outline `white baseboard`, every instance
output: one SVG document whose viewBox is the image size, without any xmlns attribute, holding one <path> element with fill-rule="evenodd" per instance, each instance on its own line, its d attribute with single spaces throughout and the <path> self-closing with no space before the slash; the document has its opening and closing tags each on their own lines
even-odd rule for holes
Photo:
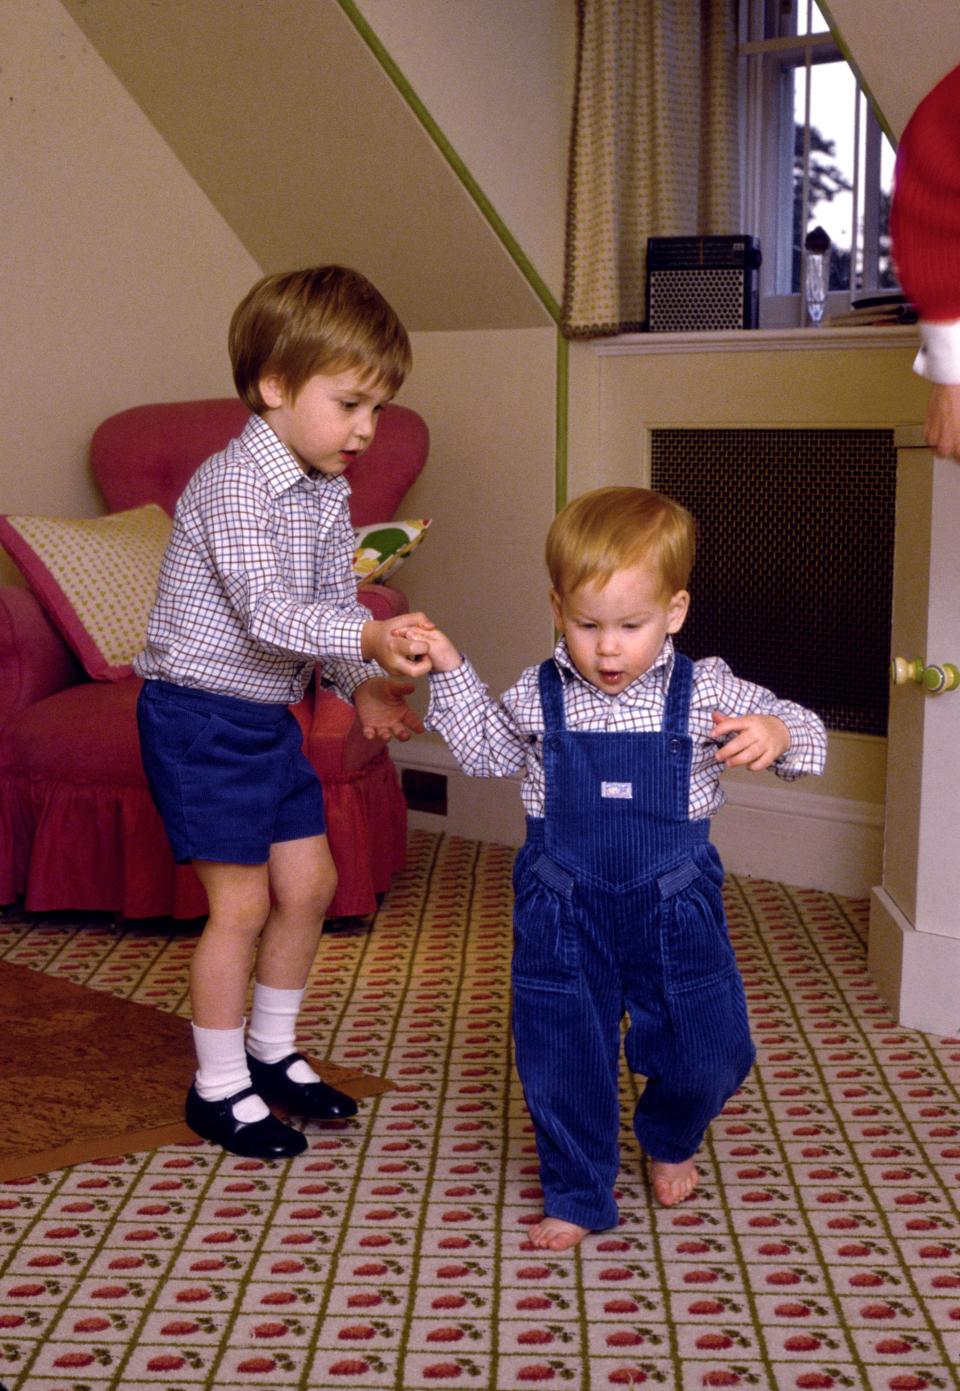
<svg viewBox="0 0 960 1391">
<path fill-rule="evenodd" d="M 712 837 L 729 872 L 860 898 L 869 898 L 871 889 L 882 877 L 883 806 L 798 791 L 789 784 L 758 779 L 752 783 L 730 781 L 726 786 L 727 804 L 713 822 Z M 447 778 L 447 815 L 410 812 L 410 826 L 475 839 L 519 846 L 525 834 L 518 779 L 481 779 L 465 777 L 443 744 L 419 740 L 394 748 L 393 756 L 398 768 L 409 767 L 441 774 Z"/>
<path fill-rule="evenodd" d="M 883 805 L 799 791 L 789 784 L 758 779 L 753 783 L 730 783 L 726 785 L 727 803 L 713 821 L 711 836 L 728 871 L 854 898 L 869 898 L 872 886 L 881 880 L 883 839 Z"/>
</svg>

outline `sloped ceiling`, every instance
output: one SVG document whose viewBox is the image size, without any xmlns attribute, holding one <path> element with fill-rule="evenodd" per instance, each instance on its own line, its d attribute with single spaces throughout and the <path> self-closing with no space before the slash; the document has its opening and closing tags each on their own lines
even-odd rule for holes
<svg viewBox="0 0 960 1391">
<path fill-rule="evenodd" d="M 315 263 L 342 262 L 364 270 L 387 296 L 411 330 L 533 328 L 550 322 L 548 315 L 458 179 L 335 0 L 65 0 L 61 2 L 264 272 Z"/>
<path fill-rule="evenodd" d="M 823 7 L 892 135 L 898 139 L 918 102 L 944 75 L 960 62 L 960 0 L 851 0 L 825 0 Z"/>
</svg>

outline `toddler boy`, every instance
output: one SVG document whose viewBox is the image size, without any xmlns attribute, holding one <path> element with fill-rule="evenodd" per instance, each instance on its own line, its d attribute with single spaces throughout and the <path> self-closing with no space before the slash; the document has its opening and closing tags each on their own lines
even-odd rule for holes
<svg viewBox="0 0 960 1391">
<path fill-rule="evenodd" d="M 625 1047 L 628 1066 L 648 1079 L 632 1120 L 660 1202 L 670 1206 L 688 1197 L 699 1181 L 694 1160 L 707 1126 L 746 1077 L 754 1058 L 742 985 L 725 925 L 720 858 L 708 840 L 709 818 L 721 805 L 720 774 L 729 765 L 772 770 L 785 779 L 822 771 L 827 740 L 816 715 L 734 675 L 719 657 L 693 663 L 673 647 L 690 605 L 686 586 L 694 556 L 694 522 L 686 510 L 666 497 L 638 488 L 608 486 L 574 500 L 555 517 L 546 545 L 552 611 L 560 637 L 551 660 L 527 669 L 499 701 L 491 699 L 467 659 L 436 629 L 407 630 L 429 643 L 432 669 L 427 727 L 442 733 L 465 772 L 477 776 L 521 775 L 528 834 L 514 867 L 513 1023 L 517 1066 L 536 1134 L 545 1217 L 529 1234 L 535 1246 L 559 1251 L 618 1221 L 613 1189 L 618 1167 L 620 1018 L 630 1015 Z"/>
</svg>

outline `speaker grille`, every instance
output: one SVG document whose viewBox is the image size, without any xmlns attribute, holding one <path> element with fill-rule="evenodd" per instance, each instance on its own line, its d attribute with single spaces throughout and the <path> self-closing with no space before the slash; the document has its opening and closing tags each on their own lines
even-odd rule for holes
<svg viewBox="0 0 960 1391">
<path fill-rule="evenodd" d="M 743 269 L 725 268 L 651 271 L 649 275 L 649 331 L 672 331 L 740 329 L 744 327 L 745 275 Z"/>
</svg>

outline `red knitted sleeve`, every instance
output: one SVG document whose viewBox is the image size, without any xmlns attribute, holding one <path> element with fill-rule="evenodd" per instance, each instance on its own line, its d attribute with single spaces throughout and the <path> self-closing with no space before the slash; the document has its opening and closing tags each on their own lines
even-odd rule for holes
<svg viewBox="0 0 960 1391">
<path fill-rule="evenodd" d="M 898 147 L 891 221 L 893 255 L 902 287 L 925 321 L 960 320 L 960 66 L 951 71 L 921 102 L 906 127 Z"/>
</svg>

